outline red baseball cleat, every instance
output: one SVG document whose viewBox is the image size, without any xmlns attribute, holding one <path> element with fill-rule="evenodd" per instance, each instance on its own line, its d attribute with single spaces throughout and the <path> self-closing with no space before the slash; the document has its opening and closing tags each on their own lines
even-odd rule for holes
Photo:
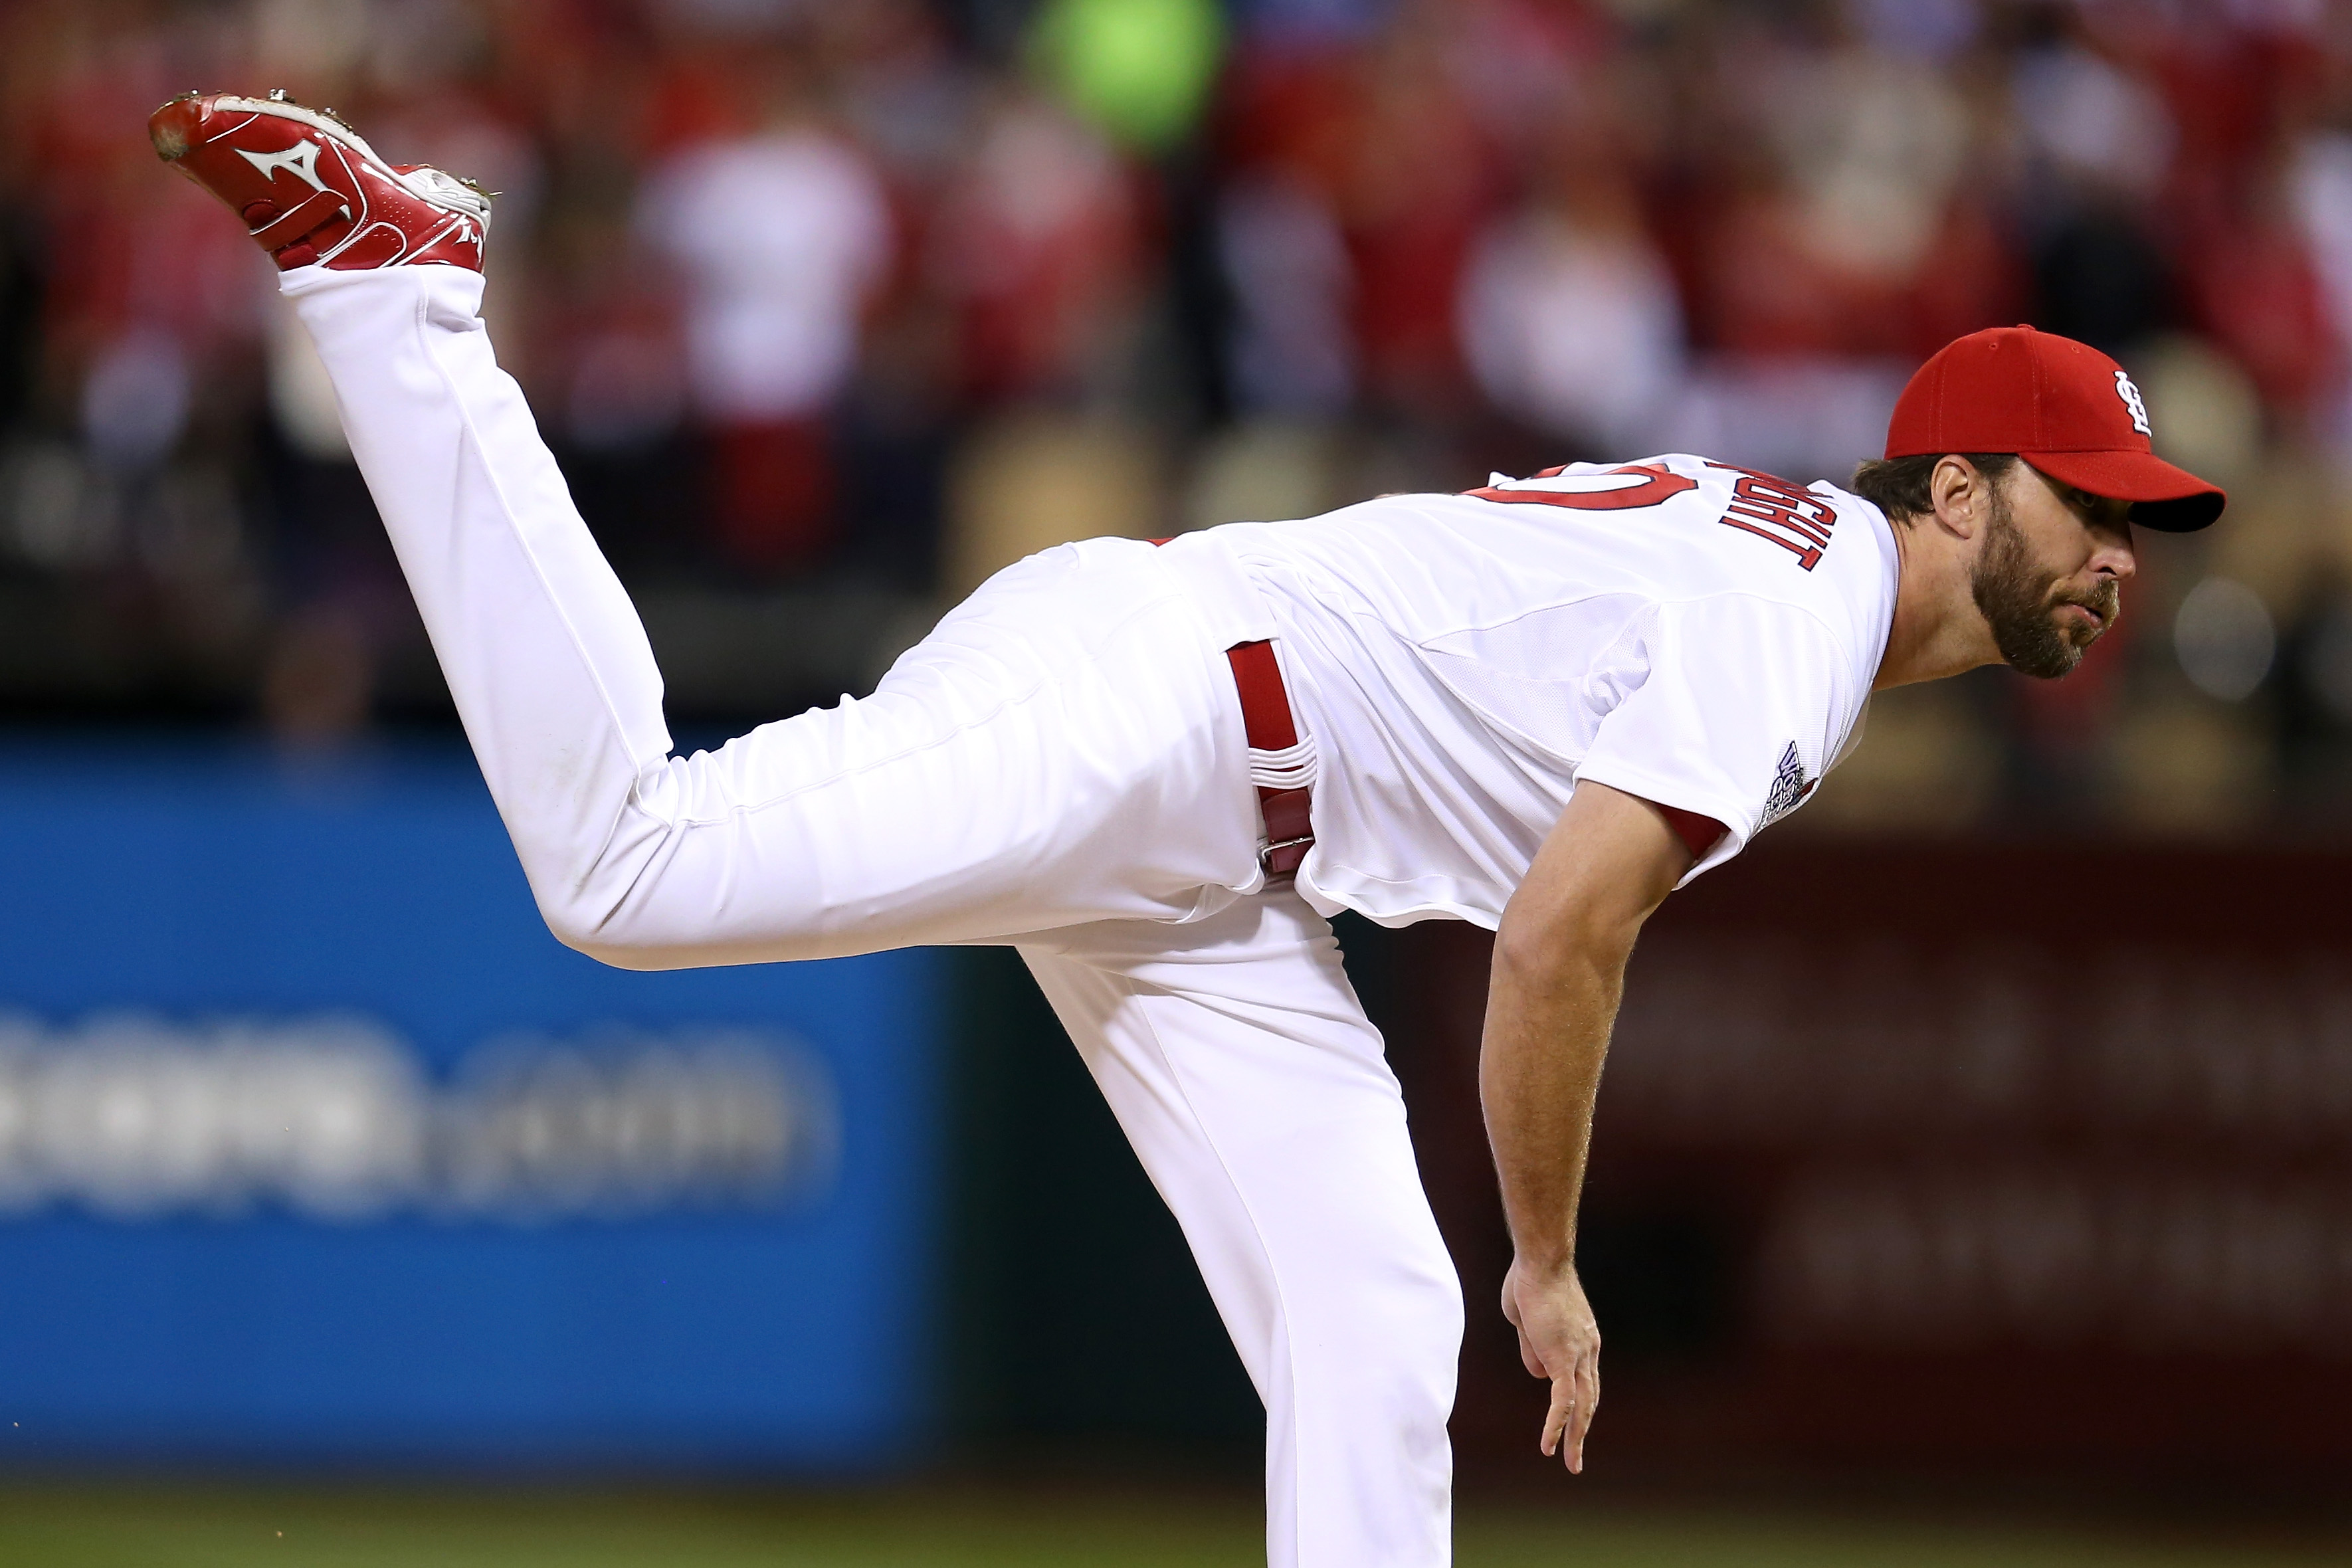
<svg viewBox="0 0 2352 1568">
<path fill-rule="evenodd" d="M 150 118 L 151 136 L 159 156 L 242 214 L 255 239 L 286 269 L 315 263 L 340 269 L 364 269 L 396 265 L 441 264 L 480 271 L 491 200 L 478 186 L 428 167 L 389 165 L 331 112 L 297 106 L 281 89 L 264 99 L 191 93 L 164 105 Z"/>
</svg>

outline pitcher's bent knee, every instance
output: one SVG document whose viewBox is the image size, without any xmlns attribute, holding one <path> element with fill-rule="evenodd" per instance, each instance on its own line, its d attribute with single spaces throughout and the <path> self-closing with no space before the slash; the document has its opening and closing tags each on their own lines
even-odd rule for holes
<svg viewBox="0 0 2352 1568">
<path fill-rule="evenodd" d="M 655 942 L 614 919 L 609 910 L 601 916 L 573 905 L 541 900 L 540 910 L 551 935 L 564 946 L 611 967 L 639 972 L 660 971 L 697 966 L 693 949 L 677 943 Z"/>
<path fill-rule="evenodd" d="M 835 958 L 902 945 L 888 931 L 866 929 L 811 900 L 769 898 L 752 916 L 730 919 L 713 911 L 709 897 L 683 889 L 673 898 L 637 883 L 630 899 L 617 906 L 587 898 L 539 900 L 540 911 L 551 934 L 564 945 L 611 967 L 641 972 Z"/>
<path fill-rule="evenodd" d="M 873 951 L 876 944 L 814 929 L 803 932 L 767 929 L 755 935 L 733 937 L 704 930 L 688 936 L 650 931 L 625 922 L 593 925 L 550 917 L 549 929 L 561 943 L 607 966 L 635 972 L 655 972 L 751 963 L 808 961 Z"/>
</svg>

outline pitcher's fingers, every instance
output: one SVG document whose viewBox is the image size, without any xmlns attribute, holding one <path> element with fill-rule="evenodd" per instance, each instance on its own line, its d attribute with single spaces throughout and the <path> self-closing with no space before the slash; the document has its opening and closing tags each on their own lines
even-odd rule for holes
<svg viewBox="0 0 2352 1568">
<path fill-rule="evenodd" d="M 1597 1357 L 1580 1357 L 1576 1374 L 1574 1378 L 1573 1417 L 1567 1435 L 1569 1447 L 1567 1467 L 1570 1473 L 1581 1473 L 1585 1440 L 1597 1413 L 1599 1392 Z"/>
<path fill-rule="evenodd" d="M 1575 1397 L 1575 1383 L 1571 1375 L 1553 1378 L 1552 1395 L 1543 1430 L 1540 1450 L 1547 1458 L 1559 1452 L 1562 1438 L 1574 1423 Z"/>
</svg>

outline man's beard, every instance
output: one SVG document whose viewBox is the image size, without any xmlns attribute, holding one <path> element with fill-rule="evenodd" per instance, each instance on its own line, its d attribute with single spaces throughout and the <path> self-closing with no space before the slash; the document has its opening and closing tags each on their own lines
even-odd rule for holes
<svg viewBox="0 0 2352 1568">
<path fill-rule="evenodd" d="M 2054 679 L 2074 670 L 2092 640 L 2114 623 L 2119 608 L 2119 587 L 2110 579 L 2087 595 L 2061 595 L 2054 590 L 2059 574 L 2037 566 L 2003 497 L 1995 491 L 1987 541 L 1971 572 L 1971 595 L 1991 630 L 2000 657 L 2012 668 L 2036 679 Z M 2084 605 L 2099 615 L 2099 626 L 2076 632 L 2061 626 L 2053 611 L 2066 604 Z"/>
</svg>

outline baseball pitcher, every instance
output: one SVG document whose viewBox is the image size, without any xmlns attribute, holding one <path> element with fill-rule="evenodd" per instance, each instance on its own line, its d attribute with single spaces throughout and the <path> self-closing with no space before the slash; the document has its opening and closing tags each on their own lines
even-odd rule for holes
<svg viewBox="0 0 2352 1568">
<path fill-rule="evenodd" d="M 1597 1402 L 1599 1334 L 1574 1268 L 1577 1204 L 1597 1085 L 1629 951 L 1654 907 L 1806 800 L 1855 737 L 1871 692 L 2002 661 L 2039 678 L 2063 675 L 2114 620 L 2142 528 L 2189 531 L 2217 518 L 2221 492 L 2154 457 L 2139 394 L 2110 359 L 2025 327 L 1972 334 L 1937 354 L 1901 396 L 1885 451 L 1843 490 L 1681 454 L 1507 479 L 1465 494 L 1391 496 L 1305 521 L 1232 523 L 1164 543 L 1098 538 L 1050 550 L 999 573 L 896 663 L 872 695 L 761 726 L 713 752 L 672 755 L 656 661 L 629 599 L 596 548 L 478 314 L 488 198 L 436 170 L 388 165 L 341 121 L 274 96 L 188 96 L 153 116 L 159 153 L 233 206 L 267 250 L 332 377 L 352 449 L 390 531 L 473 747 L 549 927 L 600 961 L 642 970 L 815 958 L 923 943 L 1011 943 L 1024 955 L 1177 1219 L 1267 1411 L 1268 1562 L 1276 1568 L 1427 1568 L 1449 1560 L 1449 1441 L 1463 1296 L 1419 1184 L 1398 1088 L 1342 968 L 1327 918 L 1346 908 L 1389 925 L 1453 917 L 1497 931 L 1480 1075 L 1516 1257 L 1500 1294 L 1529 1371 L 1552 1389 L 1539 1442 L 1576 1471 Z"/>
</svg>

